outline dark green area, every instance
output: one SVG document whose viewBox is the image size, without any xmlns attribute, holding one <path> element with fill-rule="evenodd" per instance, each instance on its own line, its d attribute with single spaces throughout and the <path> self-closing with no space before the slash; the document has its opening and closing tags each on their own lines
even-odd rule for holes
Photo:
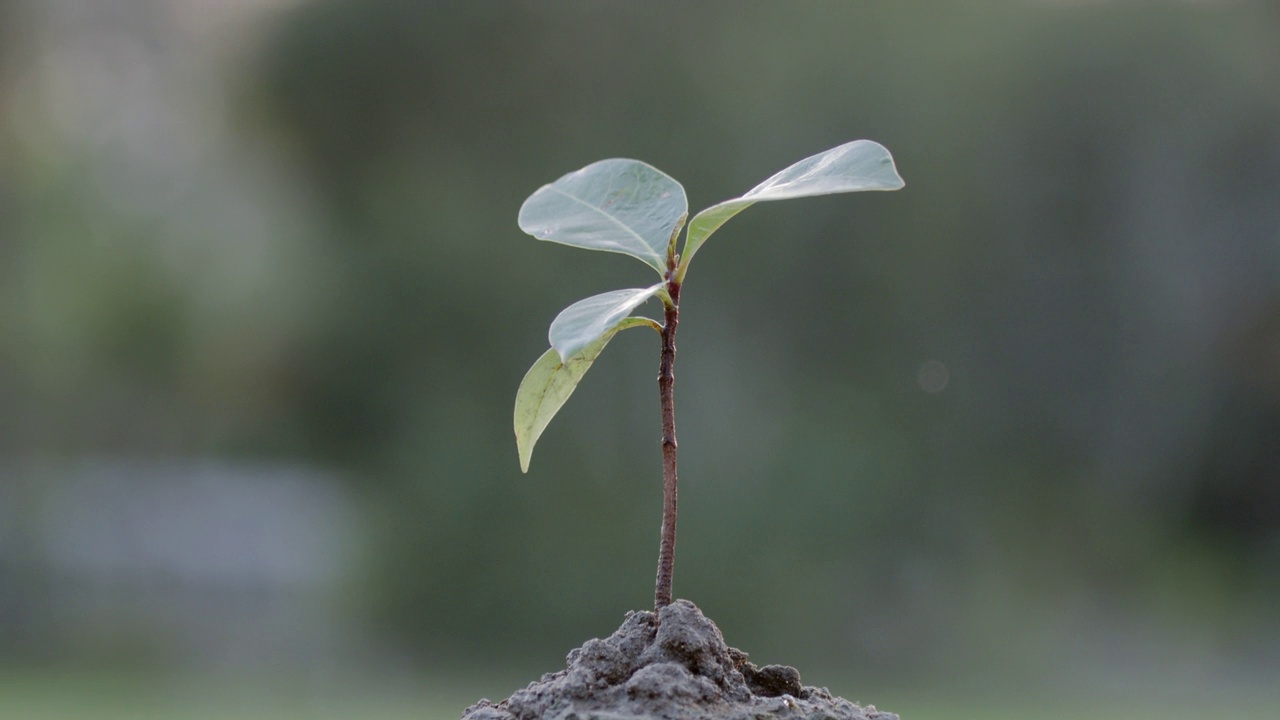
<svg viewBox="0 0 1280 720">
<path fill-rule="evenodd" d="M 74 163 L 49 163 L 0 126 L 0 312 L 0 447 L 13 462 L 110 454 L 199 455 L 301 462 L 331 469 L 350 482 L 373 531 L 366 567 L 347 600 L 386 645 L 428 664 L 554 668 L 565 650 L 615 627 L 623 611 L 650 603 L 661 499 L 656 340 L 646 332 L 617 337 L 541 441 L 530 475 L 521 477 L 510 427 L 514 388 L 545 347 L 545 327 L 557 311 L 582 296 L 651 280 L 635 261 L 532 241 L 514 225 L 519 203 L 541 184 L 605 156 L 642 158 L 683 182 L 695 210 L 740 193 L 789 162 L 855 138 L 871 138 L 892 149 L 906 190 L 757 206 L 731 221 L 702 252 L 684 290 L 677 383 L 682 487 L 675 595 L 694 599 L 753 660 L 854 666 L 884 677 L 967 666 L 1070 662 L 1084 646 L 1123 667 L 1127 650 L 1263 664 L 1280 660 L 1280 216 L 1280 13 L 1270 3 L 446 3 L 317 0 L 272 15 L 233 74 L 235 134 L 248 154 L 263 153 L 307 215 L 269 265 L 280 276 L 226 308 L 202 293 L 202 263 L 172 269 L 164 244 L 200 232 L 125 212 L 104 201 Z M 0 639 L 6 652 L 40 654 L 18 634 Z M 213 258 L 234 238 L 209 238 Z"/>
</svg>

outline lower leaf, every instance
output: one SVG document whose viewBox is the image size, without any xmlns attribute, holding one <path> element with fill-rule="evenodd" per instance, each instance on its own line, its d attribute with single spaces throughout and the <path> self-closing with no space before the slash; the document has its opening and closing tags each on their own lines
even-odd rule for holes
<svg viewBox="0 0 1280 720">
<path fill-rule="evenodd" d="M 551 420 L 572 394 L 583 377 L 615 334 L 621 330 L 641 326 L 657 327 L 657 322 L 641 317 L 627 317 L 595 340 L 563 360 L 555 348 L 551 348 L 539 358 L 527 372 L 517 391 L 514 414 L 514 427 L 522 472 L 527 472 L 534 446 Z"/>
</svg>

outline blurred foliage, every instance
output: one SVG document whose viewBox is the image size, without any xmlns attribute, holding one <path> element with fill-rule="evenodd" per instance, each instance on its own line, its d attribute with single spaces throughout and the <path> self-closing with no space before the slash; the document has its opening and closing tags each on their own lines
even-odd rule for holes
<svg viewBox="0 0 1280 720">
<path fill-rule="evenodd" d="M 572 300 L 647 277 L 633 262 L 531 241 L 514 226 L 518 204 L 539 185 L 604 156 L 642 158 L 684 182 L 694 208 L 736 195 L 790 161 L 854 138 L 872 138 L 892 149 L 908 186 L 903 192 L 752 208 L 722 231 L 686 287 L 677 376 L 683 483 L 676 594 L 694 600 L 757 659 L 915 669 L 1049 653 L 1083 640 L 1275 659 L 1280 578 L 1280 57 L 1280 13 L 1269 3 L 467 3 L 313 1 L 280 11 L 254 32 L 232 78 L 235 153 L 206 149 L 164 213 L 150 211 L 145 181 L 101 177 L 103 145 L 65 146 L 29 105 L 0 130 L 0 199 L 7 328 L 0 340 L 1 444 L 12 457 L 98 453 L 203 453 L 295 459 L 341 468 L 369 513 L 375 550 L 352 599 L 382 636 L 432 662 L 535 657 L 544 664 L 649 602 L 661 503 L 655 342 L 646 334 L 617 338 L 540 445 L 540 462 L 521 478 L 509 426 L 513 391 L 544 347 L 546 322 Z M 245 184 L 218 169 L 239 163 L 255 176 Z M 139 197 L 119 197 L 115 183 L 144 185 Z"/>
</svg>

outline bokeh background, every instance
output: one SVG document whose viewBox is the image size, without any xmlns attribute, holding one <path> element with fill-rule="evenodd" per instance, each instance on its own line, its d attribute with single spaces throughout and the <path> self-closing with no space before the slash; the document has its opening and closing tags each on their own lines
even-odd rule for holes
<svg viewBox="0 0 1280 720">
<path fill-rule="evenodd" d="M 1272 2 L 853 2 L 437 3 L 409 0 L 0 0 L 0 718 L 449 718 L 480 696 L 504 697 L 651 601 L 661 496 L 655 340 L 646 332 L 619 336 L 542 439 L 529 476 L 520 475 L 509 422 L 514 392 L 559 309 L 586 295 L 650 281 L 639 262 L 532 241 L 514 225 L 519 203 L 539 185 L 602 157 L 640 157 L 684 182 L 694 210 L 744 191 L 788 163 L 854 138 L 875 138 L 895 152 L 906 190 L 760 205 L 730 222 L 707 247 L 686 286 L 677 370 L 682 484 L 676 595 L 695 600 L 753 660 L 798 665 L 806 681 L 914 718 L 1067 717 L 1104 706 L 1116 717 L 1277 717 L 1280 679 L 1280 6 Z"/>
</svg>

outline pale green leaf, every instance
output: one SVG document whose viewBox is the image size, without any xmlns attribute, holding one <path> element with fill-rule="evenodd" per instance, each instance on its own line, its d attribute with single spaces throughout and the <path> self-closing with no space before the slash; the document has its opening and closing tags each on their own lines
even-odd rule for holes
<svg viewBox="0 0 1280 720">
<path fill-rule="evenodd" d="M 701 211 L 690 221 L 677 279 L 682 280 L 692 257 L 711 234 L 727 221 L 743 210 L 758 202 L 869 190 L 897 190 L 905 185 L 888 150 L 878 143 L 867 140 L 857 140 L 809 157 L 782 170 L 739 197 L 725 201 Z"/>
<path fill-rule="evenodd" d="M 659 283 L 647 288 L 627 289 L 607 292 L 581 300 L 563 310 L 551 323 L 548 336 L 551 345 L 558 352 L 561 359 L 567 359 L 611 330 L 620 321 L 630 315 L 633 310 L 654 296 L 664 287 L 665 283 Z"/>
<path fill-rule="evenodd" d="M 514 414 L 514 427 L 522 472 L 527 472 L 534 446 L 550 421 L 573 393 L 582 378 L 615 334 L 624 329 L 645 325 L 656 326 L 654 320 L 638 317 L 628 317 L 615 324 L 602 335 L 566 360 L 562 360 L 555 348 L 548 349 L 527 372 L 517 391 Z"/>
<path fill-rule="evenodd" d="M 687 217 L 688 207 L 684 189 L 678 182 L 659 170 L 643 162 L 627 159 L 607 159 L 589 165 L 540 188 L 526 200 L 519 211 L 518 224 L 523 231 L 539 239 L 585 248 L 621 253 L 640 259 L 661 274 L 665 274 L 668 250 Z"/>
</svg>

